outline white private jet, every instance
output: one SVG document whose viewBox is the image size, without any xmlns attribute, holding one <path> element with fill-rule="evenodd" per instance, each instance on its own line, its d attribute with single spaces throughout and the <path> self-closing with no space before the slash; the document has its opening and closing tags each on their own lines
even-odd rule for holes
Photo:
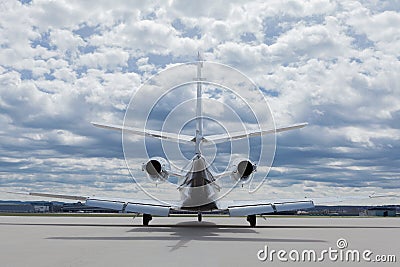
<svg viewBox="0 0 400 267">
<path fill-rule="evenodd" d="M 125 213 L 143 214 L 143 225 L 147 226 L 152 219 L 152 215 L 159 216 L 168 216 L 174 210 L 186 210 L 198 213 L 198 221 L 202 221 L 202 211 L 218 211 L 234 216 L 247 216 L 247 220 L 252 227 L 256 226 L 256 215 L 270 214 L 285 211 L 313 208 L 314 204 L 312 200 L 307 199 L 284 201 L 252 200 L 244 201 L 235 200 L 231 201 L 216 198 L 219 188 L 217 179 L 223 176 L 229 176 L 242 183 L 249 181 L 256 170 L 256 165 L 249 160 L 245 159 L 235 163 L 229 170 L 222 173 L 216 173 L 209 169 L 200 149 L 200 144 L 217 144 L 245 138 L 249 138 L 287 131 L 304 127 L 308 123 L 301 123 L 274 129 L 226 134 L 203 136 L 202 107 L 202 84 L 201 69 L 203 65 L 199 56 L 197 68 L 196 127 L 195 135 L 191 136 L 151 130 L 93 122 L 94 126 L 142 136 L 177 142 L 182 142 L 194 144 L 194 156 L 191 161 L 188 172 L 184 175 L 177 173 L 165 168 L 168 164 L 167 160 L 160 158 L 151 158 L 141 166 L 148 177 L 156 181 L 166 181 L 170 175 L 183 177 L 183 182 L 176 188 L 180 192 L 181 200 L 173 203 L 167 203 L 153 199 L 137 200 L 61 195 L 42 193 L 26 193 L 33 196 L 56 198 L 84 201 L 87 206 L 109 209 Z"/>
</svg>

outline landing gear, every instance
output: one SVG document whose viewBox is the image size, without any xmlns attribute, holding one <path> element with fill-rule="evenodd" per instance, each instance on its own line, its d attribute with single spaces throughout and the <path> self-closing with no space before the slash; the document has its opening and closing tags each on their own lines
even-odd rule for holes
<svg viewBox="0 0 400 267">
<path fill-rule="evenodd" d="M 256 215 L 248 215 L 247 217 L 247 221 L 249 222 L 251 227 L 255 227 L 256 225 Z"/>
<path fill-rule="evenodd" d="M 150 221 L 152 220 L 152 216 L 149 214 L 143 214 L 143 224 L 144 226 L 148 226 Z"/>
<path fill-rule="evenodd" d="M 198 222 L 201 222 L 202 220 L 202 213 L 200 212 L 198 212 Z"/>
</svg>

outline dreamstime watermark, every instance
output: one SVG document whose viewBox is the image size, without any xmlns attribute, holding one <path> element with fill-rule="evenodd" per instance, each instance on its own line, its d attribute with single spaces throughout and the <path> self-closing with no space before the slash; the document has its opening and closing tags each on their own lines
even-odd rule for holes
<svg viewBox="0 0 400 267">
<path fill-rule="evenodd" d="M 396 262 L 396 255 L 390 254 L 382 255 L 374 254 L 373 251 L 369 250 L 348 249 L 348 244 L 347 240 L 343 238 L 339 238 L 336 243 L 336 248 L 331 247 L 319 251 L 312 249 L 297 250 L 293 249 L 289 251 L 283 249 L 279 250 L 270 249 L 266 244 L 263 249 L 262 249 L 257 252 L 257 256 L 258 260 L 271 262 L 275 261 L 286 262 L 322 262 L 326 261 L 337 262 L 371 262 L 375 263 L 379 262 L 384 263 L 392 263 Z"/>
</svg>

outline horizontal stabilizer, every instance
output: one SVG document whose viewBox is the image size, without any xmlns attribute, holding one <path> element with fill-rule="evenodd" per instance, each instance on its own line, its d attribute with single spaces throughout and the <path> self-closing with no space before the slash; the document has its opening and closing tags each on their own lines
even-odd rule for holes
<svg viewBox="0 0 400 267">
<path fill-rule="evenodd" d="M 183 143 L 194 144 L 194 137 L 186 135 L 181 134 L 177 134 L 152 130 L 135 128 L 131 127 L 108 124 L 93 122 L 91 122 L 94 126 L 106 129 L 121 131 L 124 131 L 135 135 L 151 137 L 164 140 Z"/>
<path fill-rule="evenodd" d="M 215 144 L 233 141 L 236 140 L 247 138 L 258 136 L 263 136 L 269 134 L 277 133 L 296 129 L 305 127 L 309 123 L 301 123 L 292 125 L 289 126 L 281 127 L 274 129 L 264 130 L 258 131 L 236 132 L 228 134 L 224 134 L 205 136 L 203 142 L 204 143 Z"/>
</svg>

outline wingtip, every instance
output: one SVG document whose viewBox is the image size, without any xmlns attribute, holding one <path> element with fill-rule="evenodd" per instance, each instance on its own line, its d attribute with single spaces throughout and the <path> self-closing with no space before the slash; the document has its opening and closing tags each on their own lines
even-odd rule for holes
<svg viewBox="0 0 400 267">
<path fill-rule="evenodd" d="M 90 122 L 91 125 L 97 128 L 105 128 L 102 126 L 103 125 L 97 122 L 92 122 L 94 121 Z"/>
<path fill-rule="evenodd" d="M 302 123 L 295 124 L 297 125 L 294 127 L 301 128 L 305 127 L 310 124 L 308 122 L 304 122 Z"/>
<path fill-rule="evenodd" d="M 30 195 L 30 193 L 28 192 L 17 192 L 9 191 L 5 191 L 5 193 L 9 194 L 24 195 Z"/>
<path fill-rule="evenodd" d="M 104 123 L 94 122 L 89 122 L 94 126 L 100 128 L 108 128 L 108 125 L 102 124 Z"/>
</svg>

